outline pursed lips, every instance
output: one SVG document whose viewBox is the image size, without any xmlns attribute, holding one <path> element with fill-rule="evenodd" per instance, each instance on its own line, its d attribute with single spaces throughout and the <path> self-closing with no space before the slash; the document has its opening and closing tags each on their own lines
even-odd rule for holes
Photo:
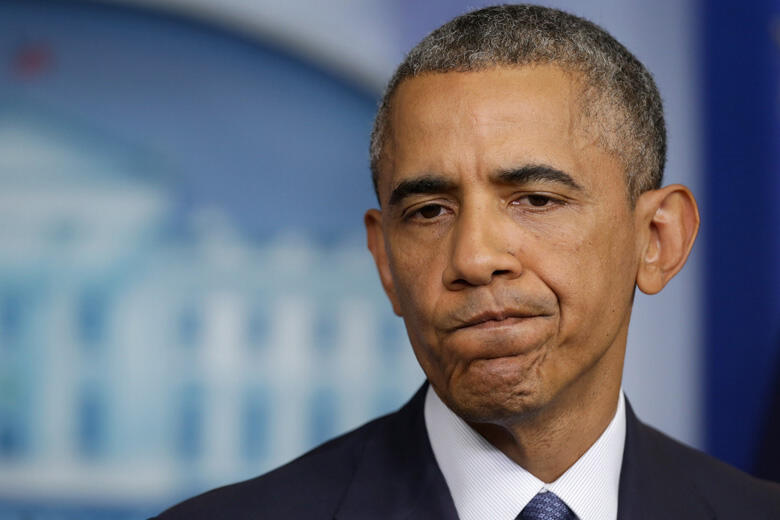
<svg viewBox="0 0 780 520">
<path fill-rule="evenodd" d="M 548 314 L 514 310 L 503 310 L 501 311 L 487 311 L 472 316 L 464 320 L 458 320 L 461 322 L 450 330 L 454 331 L 468 328 L 496 328 L 514 325 L 532 318 L 544 317 L 548 317 Z"/>
<path fill-rule="evenodd" d="M 453 324 L 440 338 L 452 357 L 469 362 L 481 359 L 513 358 L 531 353 L 546 343 L 555 331 L 549 327 L 555 315 L 540 306 L 526 306 L 496 310 L 493 309 L 476 313 L 463 314 L 468 318 L 453 317 Z"/>
</svg>

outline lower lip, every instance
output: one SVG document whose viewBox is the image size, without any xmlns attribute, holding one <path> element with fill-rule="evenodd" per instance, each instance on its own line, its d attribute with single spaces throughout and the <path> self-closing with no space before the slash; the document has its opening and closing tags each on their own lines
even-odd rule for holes
<svg viewBox="0 0 780 520">
<path fill-rule="evenodd" d="M 527 354 L 535 350 L 548 339 L 551 333 L 545 316 L 531 316 L 527 317 L 511 317 L 501 320 L 490 320 L 469 326 L 456 329 L 449 338 L 450 343 L 449 348 L 468 359 L 509 357 Z"/>
<path fill-rule="evenodd" d="M 535 316 L 530 316 L 526 317 L 510 317 L 500 320 L 489 320 L 472 325 L 466 326 L 461 329 L 498 329 L 510 327 L 523 323 L 524 323 L 537 317 Z"/>
</svg>

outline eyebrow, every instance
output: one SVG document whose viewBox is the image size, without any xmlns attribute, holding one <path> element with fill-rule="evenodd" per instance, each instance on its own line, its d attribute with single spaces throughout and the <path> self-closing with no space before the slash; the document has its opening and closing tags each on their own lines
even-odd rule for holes
<svg viewBox="0 0 780 520">
<path fill-rule="evenodd" d="M 513 169 L 500 171 L 492 177 L 501 184 L 520 185 L 532 182 L 552 182 L 562 184 L 582 192 L 582 187 L 567 173 L 547 165 L 532 164 Z M 388 205 L 393 206 L 399 204 L 402 200 L 411 195 L 428 194 L 451 192 L 457 190 L 457 184 L 451 180 L 440 176 L 430 174 L 402 181 L 392 190 Z"/>
<path fill-rule="evenodd" d="M 498 173 L 495 177 L 497 181 L 507 184 L 524 184 L 532 182 L 550 182 L 562 184 L 578 191 L 584 190 L 569 174 L 550 166 L 532 164 L 509 170 L 505 170 Z"/>
<path fill-rule="evenodd" d="M 419 177 L 402 181 L 392 191 L 389 201 L 390 206 L 396 205 L 410 195 L 450 192 L 456 189 L 456 183 L 445 178 L 434 175 L 426 175 Z"/>
</svg>

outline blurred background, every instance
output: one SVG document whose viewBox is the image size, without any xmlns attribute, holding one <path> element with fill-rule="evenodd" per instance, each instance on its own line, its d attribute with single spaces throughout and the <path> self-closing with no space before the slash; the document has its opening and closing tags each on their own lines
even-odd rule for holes
<svg viewBox="0 0 780 520">
<path fill-rule="evenodd" d="M 400 406 L 423 381 L 400 322 L 387 304 L 363 241 L 362 212 L 375 204 L 368 169 L 368 134 L 383 84 L 412 45 L 445 20 L 488 2 L 387 0 L 103 0 L 0 0 L 0 519 L 140 519 L 196 492 L 265 472 L 326 439 Z M 606 28 L 642 60 L 655 75 L 665 102 L 670 139 L 667 182 L 682 182 L 693 188 L 702 206 L 703 230 L 688 266 L 659 297 L 638 296 L 630 337 L 624 387 L 640 418 L 751 473 L 780 480 L 780 369 L 780 1 L 743 2 L 676 0 L 572 0 L 548 3 L 585 16 Z"/>
</svg>

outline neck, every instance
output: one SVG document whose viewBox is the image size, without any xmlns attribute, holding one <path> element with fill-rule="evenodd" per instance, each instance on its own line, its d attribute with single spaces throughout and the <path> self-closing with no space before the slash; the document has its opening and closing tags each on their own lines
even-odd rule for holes
<svg viewBox="0 0 780 520">
<path fill-rule="evenodd" d="M 526 416 L 503 424 L 483 423 L 472 423 L 471 426 L 487 440 L 516 463 L 544 482 L 549 483 L 555 481 L 579 459 L 598 439 L 605 430 L 615 415 L 620 389 L 624 349 L 610 349 L 589 374 L 566 389 L 541 408 Z"/>
</svg>

